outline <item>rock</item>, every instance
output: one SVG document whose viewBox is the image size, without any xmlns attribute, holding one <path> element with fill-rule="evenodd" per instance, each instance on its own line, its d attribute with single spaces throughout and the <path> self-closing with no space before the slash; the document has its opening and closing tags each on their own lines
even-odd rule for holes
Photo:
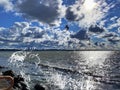
<svg viewBox="0 0 120 90">
<path fill-rule="evenodd" d="M 14 83 L 19 83 L 19 79 L 16 77 L 14 77 Z"/>
<path fill-rule="evenodd" d="M 25 82 L 24 83 L 24 78 L 23 78 L 19 76 L 18 76 L 14 78 L 14 88 L 19 88 L 21 90 L 29 90 Z"/>
<path fill-rule="evenodd" d="M 0 69 L 2 69 L 6 67 L 0 66 Z"/>
<path fill-rule="evenodd" d="M 12 70 L 9 70 L 1 73 L 4 75 L 12 76 L 14 79 L 14 84 L 13 88 L 16 90 L 29 90 L 25 82 L 24 83 L 25 79 L 20 75 L 16 75 Z M 43 88 L 42 90 L 44 90 Z"/>
<path fill-rule="evenodd" d="M 15 77 L 14 80 L 14 86 L 12 87 L 17 88 L 15 87 L 20 88 L 21 88 L 21 84 L 19 82 L 17 77 Z"/>
<path fill-rule="evenodd" d="M 14 77 L 14 83 L 18 83 L 25 80 L 24 79 L 22 76 L 18 75 L 17 77 Z"/>
<path fill-rule="evenodd" d="M 17 76 L 19 81 L 25 81 L 23 77 L 19 75 Z"/>
<path fill-rule="evenodd" d="M 24 83 L 26 82 L 19 82 L 23 88 L 26 88 L 28 86 Z"/>
<path fill-rule="evenodd" d="M 19 89 L 22 88 L 21 84 L 19 83 L 14 83 L 13 89 L 14 87 L 14 89 L 19 88 Z"/>
<path fill-rule="evenodd" d="M 24 87 L 20 90 L 30 90 L 26 87 Z"/>
<path fill-rule="evenodd" d="M 8 75 L 12 77 L 16 76 L 15 75 L 13 71 L 11 70 L 9 70 L 1 73 L 4 75 Z"/>
<path fill-rule="evenodd" d="M 29 90 L 27 86 L 24 82 L 20 82 L 20 83 L 15 84 L 13 88 L 15 89 L 18 88 L 18 90 Z"/>
<path fill-rule="evenodd" d="M 36 84 L 34 87 L 35 90 L 46 90 L 44 89 L 46 88 L 41 85 L 40 84 Z"/>
</svg>

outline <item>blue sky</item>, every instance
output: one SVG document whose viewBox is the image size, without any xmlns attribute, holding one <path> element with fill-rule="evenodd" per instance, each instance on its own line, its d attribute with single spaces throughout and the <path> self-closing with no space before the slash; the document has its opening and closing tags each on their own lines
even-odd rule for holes
<svg viewBox="0 0 120 90">
<path fill-rule="evenodd" d="M 19 48 L 24 49 L 28 48 L 39 49 L 120 49 L 120 0 L 67 0 L 32 0 L 1 0 L 0 3 L 0 48 Z M 70 30 L 66 30 L 65 26 L 68 25 Z"/>
<path fill-rule="evenodd" d="M 21 22 L 26 20 L 22 17 L 16 16 L 15 17 L 14 13 L 10 12 L 6 13 L 6 11 L 5 13 L 1 7 L 0 10 L 1 11 L 0 14 L 0 27 L 4 27 L 8 28 L 14 24 L 14 22 Z"/>
</svg>

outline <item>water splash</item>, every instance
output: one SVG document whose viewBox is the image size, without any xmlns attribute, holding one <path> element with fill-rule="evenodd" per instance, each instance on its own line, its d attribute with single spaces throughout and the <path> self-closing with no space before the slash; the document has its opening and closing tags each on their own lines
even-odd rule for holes
<svg viewBox="0 0 120 90">
<path fill-rule="evenodd" d="M 91 84 L 87 82 L 89 81 L 86 76 L 86 81 L 84 77 L 74 74 L 72 76 L 69 72 L 69 74 L 61 72 L 56 71 L 53 69 L 54 70 L 50 69 L 52 70 L 50 74 L 52 76 L 49 76 L 49 78 L 47 80 L 50 84 L 54 86 L 55 87 L 51 87 L 52 89 L 50 90 L 90 90 L 86 88 L 88 88 L 88 84 L 89 85 Z"/>
<path fill-rule="evenodd" d="M 111 54 L 109 54 L 114 52 L 105 52 L 107 51 L 101 52 L 97 51 L 93 52 L 93 51 L 88 52 L 84 51 L 85 52 L 79 51 L 81 52 L 75 52 L 75 54 L 73 54 L 73 58 L 67 57 L 65 54 L 65 58 L 62 53 L 62 59 L 63 60 L 67 61 L 66 57 L 69 59 L 68 62 L 72 61 L 73 59 L 73 63 L 71 64 L 69 64 L 73 66 L 73 68 L 65 68 L 62 66 L 67 65 L 65 66 L 69 65 L 67 64 L 62 61 L 63 62 L 61 63 L 57 61 L 60 61 L 59 57 L 61 57 L 61 55 L 57 55 L 55 52 L 55 57 L 54 59 L 53 54 L 48 53 L 48 51 L 46 55 L 46 52 L 41 54 L 41 52 L 33 52 L 20 51 L 13 53 L 9 59 L 9 65 L 11 65 L 12 70 L 16 72 L 17 74 L 20 73 L 23 77 L 27 78 L 26 82 L 31 82 L 29 83 L 28 83 L 30 87 L 34 87 L 35 84 L 38 83 L 42 84 L 48 88 L 50 88 L 46 90 L 97 90 L 99 89 L 100 90 L 112 87 L 112 85 L 110 84 L 109 86 L 109 83 L 118 83 L 119 77 L 119 70 L 113 69 L 113 66 L 119 66 L 119 60 L 118 58 L 116 62 L 113 58 L 114 57 L 116 59 L 114 55 L 114 54 L 111 56 Z M 42 61 L 40 60 L 39 55 L 41 55 Z M 51 55 L 52 57 L 52 59 L 50 58 Z M 112 57 L 112 58 L 111 59 L 108 57 Z M 46 59 L 50 59 L 50 61 Z M 51 61 L 52 60 L 52 64 L 51 65 Z M 114 78 L 116 76 L 118 76 L 118 77 Z M 120 54 L 116 55 L 119 56 L 119 55 Z M 111 73 L 112 70 L 112 75 Z M 32 90 L 34 89 L 29 89 Z M 43 58 L 42 56 L 43 54 Z M 39 67 L 38 65 L 39 63 Z M 111 67 L 112 65 L 112 69 Z"/>
<path fill-rule="evenodd" d="M 29 58 L 28 58 L 30 61 L 31 62 L 35 64 L 36 68 L 38 68 L 38 64 L 40 64 L 40 59 L 38 54 L 29 54 Z M 34 59 L 35 60 L 33 60 L 33 59 Z M 32 59 L 32 60 L 31 60 L 31 59 Z"/>
<path fill-rule="evenodd" d="M 40 59 L 38 55 L 39 54 L 33 54 L 32 52 L 22 51 L 16 51 L 18 52 L 14 52 L 8 60 L 9 66 L 12 70 L 23 77 L 25 77 L 25 81 L 28 86 L 30 85 L 28 85 L 31 80 L 30 74 L 32 73 L 37 74 L 38 73 L 40 69 L 38 65 L 40 63 Z"/>
<path fill-rule="evenodd" d="M 60 74 L 56 73 L 57 74 L 54 73 L 51 77 L 51 81 L 53 81 L 53 84 L 57 86 L 61 89 L 63 90 L 65 88 L 66 82 L 66 78 L 64 77 Z"/>
<path fill-rule="evenodd" d="M 29 52 L 19 51 L 15 52 L 14 52 L 8 60 L 9 65 L 12 69 L 16 71 L 18 68 L 18 71 L 22 69 L 23 64 L 24 66 L 24 61 L 27 56 L 28 53 L 29 55 Z M 16 72 L 18 73 L 20 72 Z"/>
</svg>

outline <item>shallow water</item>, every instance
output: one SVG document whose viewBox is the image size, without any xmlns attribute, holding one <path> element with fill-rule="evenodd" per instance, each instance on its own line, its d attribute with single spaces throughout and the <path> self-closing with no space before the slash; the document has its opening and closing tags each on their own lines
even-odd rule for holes
<svg viewBox="0 0 120 90">
<path fill-rule="evenodd" d="M 8 68 L 11 69 L 25 77 L 26 77 L 26 82 L 29 86 L 30 90 L 34 90 L 32 87 L 37 83 L 43 84 L 48 90 L 120 90 L 120 52 L 118 51 L 35 51 L 31 52 L 21 51 L 13 52 L 15 51 L 1 51 L 0 54 L 0 66 L 10 67 Z"/>
</svg>

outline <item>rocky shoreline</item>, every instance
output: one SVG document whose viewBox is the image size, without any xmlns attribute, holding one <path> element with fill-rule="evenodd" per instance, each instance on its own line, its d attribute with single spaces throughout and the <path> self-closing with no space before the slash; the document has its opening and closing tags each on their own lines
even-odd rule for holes
<svg viewBox="0 0 120 90">
<path fill-rule="evenodd" d="M 1 72 L 2 76 L 10 76 L 14 78 L 14 83 L 13 90 L 30 90 L 25 82 L 25 77 L 20 76 L 22 75 L 17 75 L 16 73 L 11 70 L 5 70 L 7 71 L 3 71 L 2 74 Z M 35 83 L 34 90 L 46 90 L 44 86 L 43 86 L 38 83 L 36 85 Z M 5 67 L 0 66 L 0 69 L 4 69 Z"/>
</svg>

